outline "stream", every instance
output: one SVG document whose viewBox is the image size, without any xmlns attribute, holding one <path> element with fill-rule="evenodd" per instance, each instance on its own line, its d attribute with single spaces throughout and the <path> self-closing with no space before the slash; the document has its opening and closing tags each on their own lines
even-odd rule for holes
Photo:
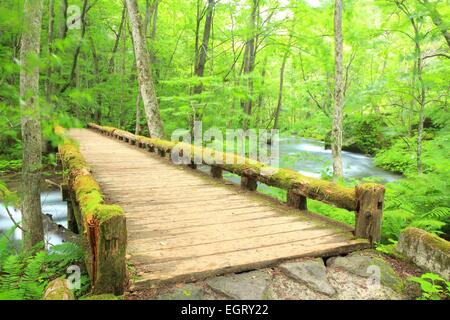
<svg viewBox="0 0 450 320">
<path fill-rule="evenodd" d="M 320 178 L 323 173 L 331 173 L 332 163 L 332 159 L 331 150 L 325 150 L 323 142 L 315 140 L 295 137 L 288 137 L 284 138 L 280 138 L 280 167 L 293 169 L 304 175 L 314 177 Z M 396 174 L 376 167 L 373 163 L 372 158 L 358 153 L 343 151 L 342 155 L 343 159 L 344 176 L 348 178 L 353 178 L 376 177 L 378 182 L 383 183 L 391 182 L 400 179 L 401 175 Z M 67 206 L 66 202 L 62 200 L 62 196 L 59 190 L 46 187 L 41 194 L 41 198 L 42 210 L 44 214 L 51 215 L 54 222 L 67 228 Z M 54 245 L 62 243 L 63 240 L 58 231 L 48 225 L 50 223 L 44 223 L 46 231 L 46 243 Z M 5 232 L 14 226 L 9 218 L 4 204 L 0 202 L 0 234 Z M 9 207 L 8 208 L 15 221 L 20 221 L 21 217 L 20 209 Z M 239 183 L 240 177 L 230 174 L 225 174 L 224 178 L 234 183 Z M 20 229 L 16 229 L 12 237 L 16 240 L 20 240 L 22 236 Z M 18 174 L 9 188 L 13 190 L 17 190 Z M 199 170 L 205 171 L 209 168 L 205 166 L 199 166 Z M 261 185 L 262 189 L 267 188 Z"/>
</svg>

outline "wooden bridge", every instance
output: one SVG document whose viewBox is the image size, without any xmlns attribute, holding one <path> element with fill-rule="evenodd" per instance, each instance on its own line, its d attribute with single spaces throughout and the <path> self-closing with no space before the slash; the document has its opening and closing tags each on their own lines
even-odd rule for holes
<svg viewBox="0 0 450 320">
<path fill-rule="evenodd" d="M 374 241 L 379 240 L 384 187 L 373 184 L 360 185 L 355 189 L 345 188 L 331 182 L 304 177 L 292 171 L 283 169 L 272 175 L 263 174 L 260 167 L 246 163 L 239 165 L 212 164 L 210 175 L 194 169 L 195 165 L 186 166 L 174 165 L 168 156 L 176 143 L 142 137 L 114 128 L 90 125 L 90 129 L 70 129 L 66 135 L 78 143 L 82 165 L 74 165 L 71 161 L 77 157 L 67 150 L 67 142 L 59 148 L 63 164 L 68 171 L 67 178 L 69 189 L 67 198 L 71 199 L 72 227 L 86 235 L 86 245 L 92 255 L 87 259 L 92 280 L 97 292 L 122 292 L 125 273 L 125 252 L 120 249 L 126 246 L 126 257 L 137 277 L 134 281 L 135 286 L 142 287 L 161 282 L 192 281 L 229 272 L 237 272 L 270 266 L 282 261 L 302 257 L 333 256 L 368 247 Z M 306 205 L 308 196 L 356 212 L 356 230 L 308 212 Z M 98 183 L 101 203 L 97 209 L 82 203 L 94 191 L 83 188 L 76 178 L 80 174 Z M 255 191 L 258 181 L 288 190 L 288 203 L 284 204 Z M 123 220 L 119 213 L 113 223 L 101 218 L 102 204 L 114 204 L 123 208 Z M 241 175 L 241 185 L 237 186 L 222 179 L 222 169 Z M 117 284 L 104 284 L 109 281 Z"/>
</svg>

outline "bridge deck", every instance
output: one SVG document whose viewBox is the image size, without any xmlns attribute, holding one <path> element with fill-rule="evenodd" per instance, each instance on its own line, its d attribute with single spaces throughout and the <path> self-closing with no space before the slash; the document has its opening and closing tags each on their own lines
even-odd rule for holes
<svg viewBox="0 0 450 320">
<path fill-rule="evenodd" d="M 138 275 L 136 286 L 165 281 L 191 281 L 229 272 L 236 272 L 268 266 L 284 260 L 307 256 L 326 256 L 353 251 L 367 246 L 367 242 L 353 237 L 350 230 L 305 212 L 291 209 L 258 193 L 243 191 L 235 185 L 216 180 L 201 172 L 185 167 L 173 165 L 169 160 L 144 150 L 85 129 L 72 129 L 69 134 L 79 142 L 81 151 L 109 202 L 121 205 L 126 213 L 128 237 L 127 251 Z"/>
</svg>

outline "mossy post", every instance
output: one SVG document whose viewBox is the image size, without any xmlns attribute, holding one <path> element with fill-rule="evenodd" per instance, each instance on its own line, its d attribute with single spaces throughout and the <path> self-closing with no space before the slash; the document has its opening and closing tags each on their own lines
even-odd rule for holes
<svg viewBox="0 0 450 320">
<path fill-rule="evenodd" d="M 166 152 L 165 149 L 161 148 L 158 148 L 158 155 L 159 153 L 160 157 L 164 157 L 166 156 Z"/>
<path fill-rule="evenodd" d="M 287 193 L 287 202 L 288 206 L 301 210 L 307 210 L 307 198 L 299 193 L 297 192 L 295 188 L 290 188 Z"/>
<path fill-rule="evenodd" d="M 249 175 L 242 175 L 241 178 L 241 188 L 242 188 L 249 191 L 255 191 L 257 188 L 257 181 L 256 177 Z"/>
<path fill-rule="evenodd" d="M 188 165 L 190 168 L 195 170 L 196 168 L 197 170 L 197 164 L 193 161 L 195 160 L 191 160 L 190 164 Z"/>
<path fill-rule="evenodd" d="M 357 203 L 356 208 L 355 231 L 355 236 L 358 237 L 368 239 L 371 244 L 381 241 L 381 230 L 382 214 L 384 202 L 384 195 L 385 189 L 383 185 L 369 183 L 356 186 L 355 194 Z"/>
<path fill-rule="evenodd" d="M 219 167 L 215 166 L 211 166 L 210 171 L 212 177 L 218 179 L 222 179 L 223 177 L 222 169 Z"/>
<path fill-rule="evenodd" d="M 109 293 L 113 293 L 117 295 L 123 294 L 126 283 L 126 264 L 125 260 L 127 235 L 126 234 L 126 228 L 125 217 L 122 215 L 118 215 L 99 222 L 96 247 L 95 266 L 95 281 L 93 287 L 94 294 Z"/>
</svg>

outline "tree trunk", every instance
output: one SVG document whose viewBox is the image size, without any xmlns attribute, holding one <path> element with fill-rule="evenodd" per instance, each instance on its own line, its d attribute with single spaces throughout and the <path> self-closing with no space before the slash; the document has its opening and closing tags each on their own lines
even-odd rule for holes
<svg viewBox="0 0 450 320">
<path fill-rule="evenodd" d="M 39 57 L 40 47 L 40 36 L 42 20 L 42 0 L 25 0 L 24 5 L 24 30 L 22 35 L 20 60 L 21 58 L 22 66 L 20 73 L 21 120 L 22 132 L 23 154 L 22 185 L 22 220 L 24 232 L 23 237 L 23 246 L 25 250 L 29 250 L 38 243 L 43 241 L 44 237 L 40 198 L 40 187 L 42 160 L 41 130 L 39 104 L 39 68 L 38 63 L 34 62 L 36 57 Z"/>
<path fill-rule="evenodd" d="M 112 52 L 111 58 L 110 58 L 108 70 L 110 74 L 114 72 L 115 64 L 115 57 L 120 41 L 121 33 L 122 35 L 125 20 L 126 12 L 126 6 L 124 5 L 122 13 L 121 21 L 117 33 L 114 46 Z"/>
<path fill-rule="evenodd" d="M 94 66 L 94 70 L 98 84 L 100 84 L 102 81 L 99 58 L 96 49 L 94 40 L 91 35 L 90 37 L 91 49 Z M 102 95 L 101 91 L 97 90 L 96 94 L 97 106 L 94 111 L 93 118 L 96 123 L 101 123 L 102 119 L 102 106 L 103 102 Z"/>
<path fill-rule="evenodd" d="M 256 57 L 256 48 L 255 43 L 256 39 L 256 23 L 258 12 L 259 0 L 252 0 L 252 9 L 249 24 L 250 35 L 246 43 L 246 49 L 244 53 L 243 70 L 247 78 L 246 81 L 249 98 L 248 98 L 241 102 L 241 107 L 242 107 L 246 117 L 243 122 L 244 129 L 247 129 L 249 124 L 249 118 L 252 114 L 253 98 L 252 99 L 253 91 L 253 86 L 252 71 L 253 73 Z"/>
<path fill-rule="evenodd" d="M 60 92 L 60 93 L 64 93 L 70 86 L 74 81 L 75 79 L 78 60 L 78 58 L 80 54 L 82 45 L 86 30 L 86 16 L 88 8 L 88 0 L 84 0 L 83 5 L 81 17 L 80 16 L 81 22 L 81 38 L 74 55 L 70 77 L 68 81 L 62 88 Z"/>
<path fill-rule="evenodd" d="M 415 50 L 417 62 L 417 76 L 419 83 L 419 116 L 419 120 L 417 136 L 417 171 L 419 175 L 423 173 L 422 156 L 422 139 L 424 123 L 425 118 L 424 114 L 426 102 L 426 93 L 425 86 L 422 75 L 423 67 L 423 63 L 422 52 L 419 40 L 420 39 L 419 30 L 415 22 L 413 25 L 415 29 L 416 36 L 415 37 L 416 41 L 415 46 Z"/>
<path fill-rule="evenodd" d="M 54 0 L 49 0 L 48 7 L 48 14 L 49 18 L 48 25 L 48 39 L 47 43 L 48 47 L 48 62 L 46 78 L 45 85 L 45 89 L 46 99 L 49 103 L 52 92 L 51 75 L 52 77 L 51 57 L 53 53 L 53 49 L 54 27 L 55 16 L 54 7 Z"/>
<path fill-rule="evenodd" d="M 211 29 L 213 18 L 213 13 L 215 4 L 215 0 L 208 0 L 208 5 L 206 15 L 202 42 L 200 47 L 195 49 L 197 53 L 196 56 L 197 60 L 195 61 L 194 74 L 198 77 L 203 77 L 208 53 L 208 48 L 209 40 L 211 33 Z M 192 116 L 191 126 L 193 129 L 194 122 L 202 120 L 202 114 L 196 106 L 193 117 Z M 200 83 L 194 87 L 193 92 L 196 96 L 203 92 L 203 85 Z"/>
<path fill-rule="evenodd" d="M 147 49 L 146 40 L 143 31 L 141 19 L 137 5 L 136 0 L 126 0 L 127 7 L 132 31 L 133 41 L 138 79 L 141 95 L 143 102 L 149 130 L 151 137 L 155 137 L 159 138 L 163 137 L 163 125 L 161 120 L 158 101 L 156 95 L 151 69 L 150 57 Z"/>
<path fill-rule="evenodd" d="M 67 16 L 68 0 L 60 0 L 60 12 L 59 31 L 59 38 L 61 39 L 65 39 L 67 34 L 68 29 L 67 26 Z"/>
<path fill-rule="evenodd" d="M 344 91 L 343 74 L 343 46 L 342 23 L 342 0 L 335 0 L 334 21 L 335 45 L 335 101 L 333 117 L 332 134 L 331 141 L 333 161 L 333 173 L 334 177 L 343 177 L 343 169 L 341 152 L 342 150 L 342 142 L 343 130 L 342 126 L 343 114 L 343 95 Z"/>
<path fill-rule="evenodd" d="M 275 113 L 274 123 L 274 127 L 273 127 L 275 130 L 279 128 L 279 116 L 281 111 L 282 105 L 283 92 L 284 76 L 285 67 L 287 59 L 288 53 L 286 52 L 283 57 L 282 64 L 280 70 L 279 92 L 278 96 L 276 112 Z"/>
<path fill-rule="evenodd" d="M 274 121 L 274 127 L 272 127 L 276 130 L 279 129 L 279 118 L 282 107 L 283 92 L 284 78 L 285 67 L 287 62 L 291 45 L 292 35 L 291 36 L 290 34 L 287 48 L 283 56 L 282 64 L 280 70 L 279 91 Z"/>
<path fill-rule="evenodd" d="M 140 99 L 141 97 L 139 91 L 136 98 L 136 120 L 135 131 L 135 135 L 140 135 L 141 128 L 140 124 L 141 116 Z"/>
<path fill-rule="evenodd" d="M 151 38 L 153 42 L 156 38 L 156 26 L 158 10 L 159 0 L 155 0 L 152 7 L 150 5 L 150 1 L 146 0 L 146 13 L 144 25 L 144 33 L 145 38 L 147 36 L 147 32 L 150 22 L 152 22 Z M 141 100 L 140 91 L 138 87 L 138 91 L 136 99 L 136 110 L 135 114 L 136 116 L 135 123 L 136 121 L 135 128 L 135 134 L 139 136 L 141 129 L 140 121 L 141 123 L 141 108 L 140 104 Z M 155 53 L 152 50 L 150 58 L 152 63 L 155 63 L 156 59 Z M 159 73 L 157 70 L 156 74 L 159 75 Z"/>
<path fill-rule="evenodd" d="M 448 46 L 450 47 L 450 32 L 448 32 L 447 28 L 447 24 L 445 24 L 442 20 L 441 16 L 435 7 L 435 4 L 431 4 L 428 0 L 423 0 L 423 3 L 426 8 L 429 12 L 431 18 L 435 26 L 440 30 L 446 41 Z"/>
</svg>

